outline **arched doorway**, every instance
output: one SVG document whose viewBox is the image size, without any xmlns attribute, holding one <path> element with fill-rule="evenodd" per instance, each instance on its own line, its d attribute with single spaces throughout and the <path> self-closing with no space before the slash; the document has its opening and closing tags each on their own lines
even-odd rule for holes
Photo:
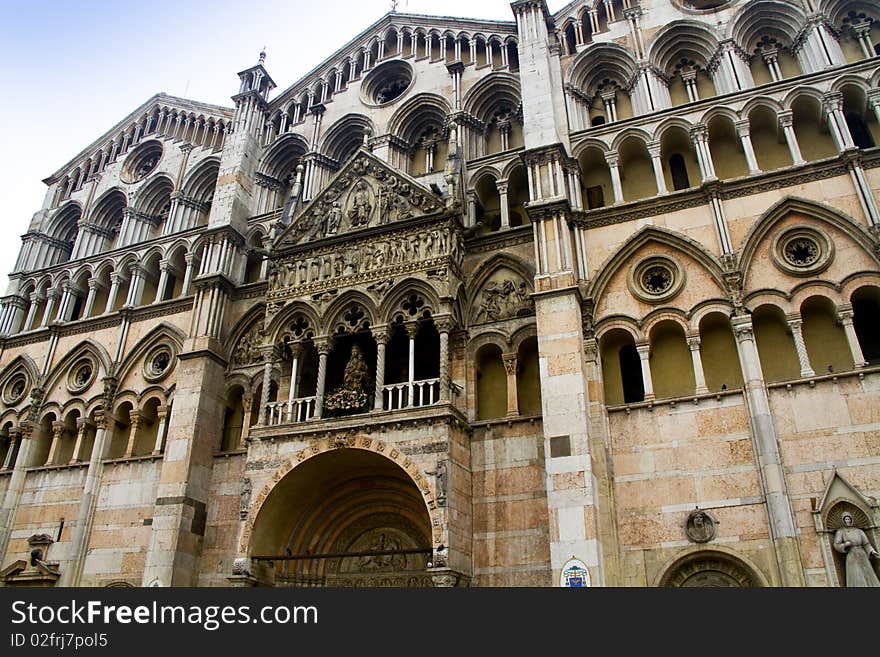
<svg viewBox="0 0 880 657">
<path fill-rule="evenodd" d="M 273 562 L 275 570 L 275 585 L 290 587 L 429 587 L 433 584 L 426 569 L 431 556 L 431 523 L 422 494 L 405 471 L 384 456 L 366 450 L 343 448 L 322 453 L 304 462 L 279 481 L 265 501 L 255 521 L 251 548 L 252 560 Z"/>
<path fill-rule="evenodd" d="M 759 587 L 764 585 L 759 575 L 743 561 L 725 552 L 710 550 L 702 550 L 686 555 L 667 568 L 660 581 L 658 586 L 675 588 L 694 587 L 723 587 L 744 588 Z"/>
</svg>

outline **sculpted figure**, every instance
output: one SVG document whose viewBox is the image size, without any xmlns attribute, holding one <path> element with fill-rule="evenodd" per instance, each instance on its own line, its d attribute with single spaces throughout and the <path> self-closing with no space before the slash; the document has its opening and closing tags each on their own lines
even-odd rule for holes
<svg viewBox="0 0 880 657">
<path fill-rule="evenodd" d="M 864 531 L 853 525 L 854 521 L 852 514 L 845 511 L 842 516 L 844 525 L 835 532 L 833 546 L 836 551 L 845 555 L 846 587 L 880 587 L 880 582 L 871 562 L 871 558 L 880 559 L 880 555 L 870 542 Z"/>
<path fill-rule="evenodd" d="M 369 189 L 368 185 L 363 180 L 356 185 L 353 197 L 352 206 L 348 213 L 353 226 L 360 226 L 368 224 L 373 207 L 371 201 Z"/>
<path fill-rule="evenodd" d="M 339 229 L 342 216 L 342 211 L 338 202 L 339 201 L 334 201 L 327 217 L 326 235 L 335 235 Z"/>
<path fill-rule="evenodd" d="M 369 370 L 365 359 L 359 347 L 355 344 L 352 348 L 350 358 L 345 368 L 343 376 L 343 384 L 344 388 L 361 392 L 366 391 L 369 384 Z"/>
</svg>

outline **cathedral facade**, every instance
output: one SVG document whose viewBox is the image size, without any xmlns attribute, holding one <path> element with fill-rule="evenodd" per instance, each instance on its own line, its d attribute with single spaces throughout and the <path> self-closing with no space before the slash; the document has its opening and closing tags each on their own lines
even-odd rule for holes
<svg viewBox="0 0 880 657">
<path fill-rule="evenodd" d="M 553 14 L 543 0 L 517 0 L 507 20 L 491 21 L 388 13 L 280 94 L 264 60 L 242 71 L 232 108 L 157 94 L 47 178 L 45 200 L 28 225 L 0 315 L 0 583 L 7 586 L 860 586 L 877 582 L 880 505 L 880 6 L 864 0 L 575 0 Z"/>
</svg>

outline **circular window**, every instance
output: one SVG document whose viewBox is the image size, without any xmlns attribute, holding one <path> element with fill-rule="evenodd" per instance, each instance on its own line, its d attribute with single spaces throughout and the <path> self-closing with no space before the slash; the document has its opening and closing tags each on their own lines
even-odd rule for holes
<svg viewBox="0 0 880 657">
<path fill-rule="evenodd" d="M 385 63 L 375 68 L 365 79 L 361 88 L 361 95 L 363 103 L 373 106 L 380 106 L 393 102 L 401 97 L 407 92 L 414 82 L 414 75 L 413 70 L 409 64 L 399 60 Z"/>
<path fill-rule="evenodd" d="M 825 270 L 831 263 L 834 253 L 833 243 L 829 236 L 814 228 L 796 227 L 782 232 L 775 238 L 772 249 L 772 258 L 777 267 L 786 273 L 796 276 L 813 276 Z"/>
<path fill-rule="evenodd" d="M 163 379 L 173 369 L 175 356 L 174 352 L 169 346 L 161 345 L 152 350 L 144 362 L 144 376 L 148 381 L 153 382 Z"/>
<path fill-rule="evenodd" d="M 68 391 L 76 393 L 81 392 L 89 387 L 93 381 L 95 376 L 95 370 L 94 363 L 89 359 L 82 359 L 76 363 L 70 372 L 68 380 Z"/>
<path fill-rule="evenodd" d="M 163 154 L 163 147 L 160 141 L 151 141 L 139 146 L 126 160 L 121 175 L 121 179 L 125 182 L 130 184 L 138 182 L 142 180 L 155 170 Z"/>
<path fill-rule="evenodd" d="M 6 404 L 11 405 L 15 404 L 22 400 L 28 388 L 28 380 L 24 373 L 20 372 L 11 377 L 3 388 L 3 399 Z"/>
<path fill-rule="evenodd" d="M 631 293 L 637 298 L 647 303 L 656 304 L 672 298 L 680 291 L 684 283 L 684 273 L 676 261 L 664 256 L 649 256 L 638 263 L 630 272 L 628 283 Z"/>
</svg>

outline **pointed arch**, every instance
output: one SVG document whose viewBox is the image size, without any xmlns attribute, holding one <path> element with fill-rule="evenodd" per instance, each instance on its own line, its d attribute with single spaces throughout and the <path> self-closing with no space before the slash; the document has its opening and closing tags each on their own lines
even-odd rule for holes
<svg viewBox="0 0 880 657">
<path fill-rule="evenodd" d="M 170 324 L 163 322 L 154 328 L 142 338 L 138 342 L 127 354 L 125 358 L 118 366 L 116 375 L 121 386 L 133 370 L 145 357 L 152 348 L 162 343 L 169 343 L 172 347 L 174 360 L 182 347 L 186 336 L 180 329 Z"/>
<path fill-rule="evenodd" d="M 646 226 L 636 233 L 600 266 L 599 273 L 590 286 L 588 295 L 598 303 L 616 272 L 626 265 L 637 251 L 650 242 L 656 242 L 680 251 L 689 256 L 705 268 L 721 289 L 726 289 L 723 273 L 723 268 L 716 257 L 695 240 L 665 228 L 653 226 Z"/>
<path fill-rule="evenodd" d="M 323 321 L 322 329 L 325 334 L 331 334 L 334 328 L 339 322 L 344 312 L 353 304 L 360 305 L 366 314 L 366 318 L 373 327 L 377 322 L 378 312 L 374 301 L 365 293 L 358 290 L 349 290 L 330 304 L 323 315 Z"/>
<path fill-rule="evenodd" d="M 229 333 L 224 345 L 226 353 L 230 356 L 241 338 L 252 329 L 255 324 L 260 322 L 265 318 L 266 308 L 264 304 L 258 304 L 246 312 L 243 317 L 238 320 Z"/>
<path fill-rule="evenodd" d="M 43 387 L 48 391 L 53 390 L 56 386 L 67 374 L 69 370 L 79 358 L 90 355 L 105 376 L 113 374 L 112 360 L 105 347 L 94 339 L 87 338 L 72 349 L 56 364 L 45 378 Z M 99 373 L 95 372 L 94 381 L 90 387 L 96 385 L 100 379 Z"/>
<path fill-rule="evenodd" d="M 873 248 L 872 236 L 852 218 L 829 206 L 810 200 L 792 196 L 782 199 L 769 209 L 753 224 L 742 243 L 739 259 L 739 268 L 743 273 L 745 286 L 747 281 L 752 261 L 759 245 L 776 223 L 792 212 L 806 215 L 818 221 L 828 224 L 841 231 L 862 247 L 879 266 L 880 262 Z"/>
<path fill-rule="evenodd" d="M 516 274 L 521 277 L 530 291 L 534 291 L 534 282 L 535 272 L 533 267 L 525 261 L 508 253 L 497 253 L 484 261 L 477 266 L 470 278 L 470 282 L 465 292 L 466 296 L 466 315 L 469 325 L 474 324 L 477 302 L 481 291 L 494 273 L 505 268 L 511 270 Z"/>
<path fill-rule="evenodd" d="M 440 299 L 436 290 L 427 282 L 413 278 L 406 278 L 398 283 L 384 295 L 378 309 L 378 321 L 385 323 L 391 323 L 393 319 L 392 314 L 404 301 L 409 294 L 416 293 L 425 296 L 425 307 L 435 313 L 439 312 L 440 306 Z"/>
<path fill-rule="evenodd" d="M 321 319 L 321 314 L 312 306 L 302 301 L 293 301 L 284 307 L 271 321 L 267 328 L 266 333 L 275 344 L 282 339 L 285 332 L 285 326 L 298 314 L 304 316 L 308 322 L 311 330 L 317 335 L 322 330 Z"/>
</svg>

